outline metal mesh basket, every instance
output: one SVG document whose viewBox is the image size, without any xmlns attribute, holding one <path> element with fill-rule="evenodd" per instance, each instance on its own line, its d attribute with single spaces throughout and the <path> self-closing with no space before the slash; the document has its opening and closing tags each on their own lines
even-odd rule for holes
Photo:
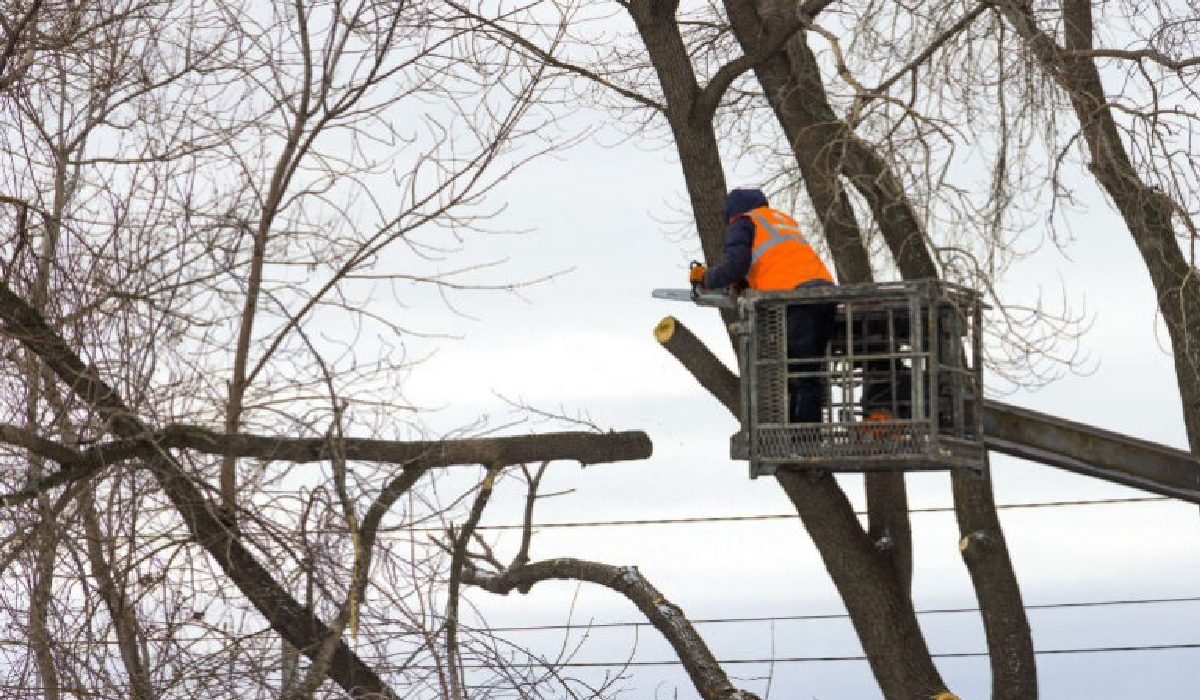
<svg viewBox="0 0 1200 700">
<path fill-rule="evenodd" d="M 806 288 L 789 292 L 748 292 L 739 299 L 737 324 L 743 377 L 742 430 L 732 442 L 733 457 L 750 459 L 751 476 L 770 474 L 781 467 L 850 471 L 966 468 L 981 470 L 985 464 L 978 407 L 981 400 L 980 349 L 981 305 L 977 294 L 964 288 L 931 280 L 926 281 Z M 833 318 L 827 348 L 800 356 L 797 343 L 789 357 L 789 335 L 810 318 Z M 820 420 L 811 419 L 818 401 Z"/>
</svg>

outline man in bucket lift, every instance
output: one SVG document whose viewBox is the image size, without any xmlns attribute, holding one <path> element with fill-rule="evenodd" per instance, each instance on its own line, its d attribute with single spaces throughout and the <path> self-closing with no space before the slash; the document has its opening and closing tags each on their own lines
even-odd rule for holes
<svg viewBox="0 0 1200 700">
<path fill-rule="evenodd" d="M 833 276 L 800 231 L 796 222 L 789 215 L 769 207 L 766 197 L 760 189 L 734 189 L 727 195 L 723 215 L 726 225 L 723 261 L 710 271 L 699 265 L 691 270 L 690 281 L 710 289 L 737 286 L 763 291 L 789 290 L 805 287 L 834 285 Z M 824 355 L 834 324 L 837 304 L 829 303 L 792 304 L 787 310 L 787 357 L 796 359 L 820 357 Z M 804 376 L 788 380 L 789 421 L 815 423 L 820 422 L 825 391 L 825 379 L 821 376 Z M 792 371 L 803 373 L 821 373 L 821 362 L 792 363 Z"/>
</svg>

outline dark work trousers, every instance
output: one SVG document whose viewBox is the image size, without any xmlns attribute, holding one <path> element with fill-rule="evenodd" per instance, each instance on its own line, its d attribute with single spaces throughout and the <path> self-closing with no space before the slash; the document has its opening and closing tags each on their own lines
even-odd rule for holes
<svg viewBox="0 0 1200 700">
<path fill-rule="evenodd" d="M 912 417 L 911 391 L 912 387 L 912 373 L 911 360 L 899 358 L 866 360 L 862 362 L 862 404 L 863 418 L 884 413 L 893 418 L 907 419 Z M 858 355 L 894 355 L 899 352 L 911 352 L 912 342 L 911 330 L 907 310 L 892 310 L 890 316 L 879 314 L 874 316 L 868 315 L 855 323 L 853 330 L 855 342 L 854 353 Z"/>
<path fill-rule="evenodd" d="M 789 407 L 789 420 L 794 423 L 820 423 L 822 418 L 822 409 L 827 391 L 826 365 L 823 360 L 834 325 L 836 313 L 836 303 L 808 303 L 791 305 L 787 310 L 787 353 L 791 372 L 821 373 L 821 375 L 788 379 Z M 823 280 L 802 284 L 799 288 L 821 285 L 831 285 Z M 822 358 L 818 361 L 796 362 L 808 358 Z"/>
</svg>

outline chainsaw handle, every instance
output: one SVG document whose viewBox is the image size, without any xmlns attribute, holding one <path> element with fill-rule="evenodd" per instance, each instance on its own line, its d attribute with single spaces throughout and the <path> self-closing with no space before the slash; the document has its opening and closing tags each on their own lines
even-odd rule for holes
<svg viewBox="0 0 1200 700">
<path fill-rule="evenodd" d="M 696 282 L 692 282 L 691 287 L 692 299 L 695 300 L 699 298 L 700 292 L 700 283 Z M 692 270 L 703 267 L 702 263 L 693 259 L 689 266 L 689 270 Z"/>
</svg>

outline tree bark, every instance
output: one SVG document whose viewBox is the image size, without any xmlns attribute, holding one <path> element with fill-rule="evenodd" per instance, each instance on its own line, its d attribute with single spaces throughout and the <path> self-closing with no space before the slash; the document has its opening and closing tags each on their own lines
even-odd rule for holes
<svg viewBox="0 0 1200 700">
<path fill-rule="evenodd" d="M 795 507 L 814 542 L 843 600 L 881 690 L 887 700 L 907 700 L 933 697 L 948 691 L 933 661 L 918 623 L 909 593 L 902 585 L 888 557 L 882 555 L 877 545 L 863 529 L 849 501 L 832 476 L 828 472 L 782 470 L 775 476 Z"/>
<path fill-rule="evenodd" d="M 184 449 L 205 454 L 256 458 L 264 461 L 321 462 L 330 460 L 329 441 L 324 438 L 298 438 L 282 436 L 230 435 L 195 426 L 172 425 L 158 431 L 148 431 L 135 437 L 104 442 L 80 453 L 61 443 L 47 440 L 12 426 L 0 424 L 0 441 L 23 447 L 33 453 L 58 462 L 62 468 L 24 489 L 0 496 L 0 505 L 11 505 L 33 497 L 51 488 L 89 476 L 112 464 L 133 459 L 147 459 L 170 449 Z M 643 431 L 599 433 L 578 431 L 566 431 L 522 436 L 413 442 L 342 437 L 340 446 L 348 460 L 389 463 L 422 470 L 449 466 L 498 462 L 507 466 L 539 461 L 575 461 L 583 465 L 645 459 L 652 454 L 652 443 Z"/>
<path fill-rule="evenodd" d="M 813 70 L 793 73 L 788 62 L 787 53 L 780 51 L 755 64 L 753 71 L 787 139 L 811 202 L 820 220 L 840 281 L 847 283 L 871 282 L 873 278 L 869 257 L 854 210 L 838 176 L 841 139 L 835 124 L 835 115 L 827 104 L 808 98 L 815 92 L 823 90 L 813 58 Z M 769 0 L 759 2 L 757 7 L 748 0 L 726 0 L 725 4 L 731 27 L 744 53 L 751 54 L 771 32 L 763 17 L 776 23 L 795 13 L 794 3 Z M 804 33 L 797 33 L 785 45 L 788 51 L 810 51 L 802 39 Z"/>
<path fill-rule="evenodd" d="M 671 0 L 633 0 L 627 6 L 646 48 L 666 98 L 666 116 L 674 137 L 705 259 L 710 265 L 722 258 L 724 232 L 726 225 L 721 216 L 726 190 L 726 182 L 711 117 L 697 112 L 697 101 L 702 93 L 675 17 L 678 2 Z"/>
<path fill-rule="evenodd" d="M 737 375 L 711 353 L 695 335 L 683 324 L 673 317 L 668 316 L 663 318 L 654 328 L 655 339 L 696 378 L 700 385 L 727 407 L 735 417 L 740 417 L 740 383 Z"/>
</svg>

